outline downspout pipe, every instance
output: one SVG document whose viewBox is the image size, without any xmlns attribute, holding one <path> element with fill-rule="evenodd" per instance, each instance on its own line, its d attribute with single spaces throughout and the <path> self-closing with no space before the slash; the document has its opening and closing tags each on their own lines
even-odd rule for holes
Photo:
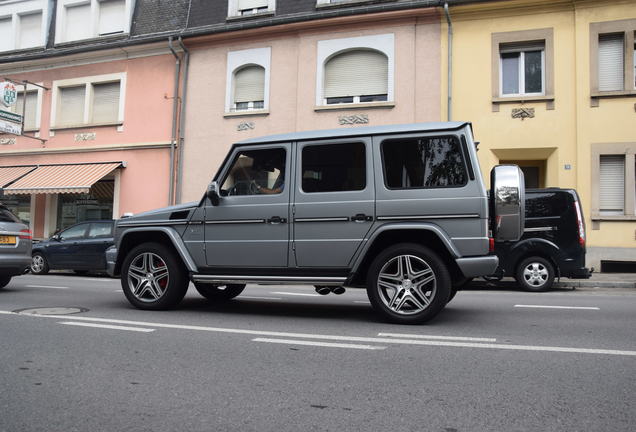
<svg viewBox="0 0 636 432">
<path fill-rule="evenodd" d="M 452 105 L 452 50 L 453 34 L 452 23 L 448 6 L 448 2 L 444 2 L 444 10 L 448 26 L 448 36 L 447 47 L 448 49 L 447 58 L 448 63 L 447 72 L 447 121 L 451 121 Z"/>
<path fill-rule="evenodd" d="M 177 120 L 178 114 L 180 71 L 181 73 L 181 59 L 174 49 L 173 46 L 173 39 L 171 35 L 168 41 L 168 46 L 170 50 L 175 58 L 175 73 L 174 80 L 173 103 L 172 128 L 170 150 L 169 175 L 169 184 L 168 205 L 174 205 L 174 189 L 175 171 L 174 167 L 175 155 L 175 149 L 177 138 Z"/>
<path fill-rule="evenodd" d="M 181 107 L 179 117 L 179 141 L 177 165 L 176 194 L 176 203 L 181 203 L 182 197 L 182 186 L 183 162 L 184 146 L 185 118 L 188 80 L 189 72 L 189 63 L 190 53 L 186 46 L 184 45 L 181 37 L 179 37 L 178 42 L 180 47 L 184 53 L 183 63 L 184 63 L 183 81 L 182 88 Z"/>
</svg>

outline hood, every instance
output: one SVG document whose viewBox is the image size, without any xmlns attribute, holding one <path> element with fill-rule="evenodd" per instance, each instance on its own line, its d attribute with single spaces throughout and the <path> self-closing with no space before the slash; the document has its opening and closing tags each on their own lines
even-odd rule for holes
<svg viewBox="0 0 636 432">
<path fill-rule="evenodd" d="M 195 201 L 152 210 L 136 214 L 132 216 L 120 219 L 117 223 L 118 226 L 124 226 L 130 223 L 158 221 L 188 219 L 191 214 L 191 210 L 198 207 L 198 202 Z"/>
</svg>

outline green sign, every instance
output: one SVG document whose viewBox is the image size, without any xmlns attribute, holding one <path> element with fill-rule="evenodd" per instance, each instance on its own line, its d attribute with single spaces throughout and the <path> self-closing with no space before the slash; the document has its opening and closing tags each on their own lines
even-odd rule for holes
<svg viewBox="0 0 636 432">
<path fill-rule="evenodd" d="M 12 122 L 18 123 L 22 123 L 22 117 L 21 115 L 2 110 L 0 110 L 0 119 L 1 119 Z"/>
</svg>

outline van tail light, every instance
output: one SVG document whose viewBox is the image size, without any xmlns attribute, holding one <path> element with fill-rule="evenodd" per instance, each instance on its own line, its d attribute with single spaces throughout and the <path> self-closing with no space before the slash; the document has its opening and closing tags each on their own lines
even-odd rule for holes
<svg viewBox="0 0 636 432">
<path fill-rule="evenodd" d="M 580 206 L 578 201 L 574 201 L 574 205 L 577 219 L 578 233 L 579 239 L 579 243 L 581 247 L 585 247 L 586 240 L 585 235 L 585 230 L 584 223 Z"/>
<path fill-rule="evenodd" d="M 19 236 L 20 239 L 29 240 L 33 239 L 32 238 L 32 232 L 28 229 L 24 229 L 19 232 L 21 233 Z"/>
<path fill-rule="evenodd" d="M 493 237 L 489 237 L 489 252 L 491 252 L 491 253 L 495 251 L 495 239 Z"/>
</svg>

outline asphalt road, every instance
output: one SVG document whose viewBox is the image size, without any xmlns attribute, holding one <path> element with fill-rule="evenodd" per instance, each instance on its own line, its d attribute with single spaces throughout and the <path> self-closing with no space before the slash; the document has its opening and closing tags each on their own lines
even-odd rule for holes
<svg viewBox="0 0 636 432">
<path fill-rule="evenodd" d="M 93 277 L 25 275 L 14 279 L 0 294 L 0 431 L 441 431 L 636 431 L 636 290 L 619 289 L 561 291 L 539 294 L 510 291 L 462 291 L 432 323 L 419 326 L 401 326 L 378 322 L 362 290 L 350 290 L 342 295 L 317 296 L 311 287 L 249 286 L 240 297 L 224 305 L 212 305 L 191 289 L 178 310 L 165 312 L 136 311 L 127 303 L 117 280 Z M 28 308 L 79 308 L 82 312 L 64 315 L 65 309 L 48 310 L 49 315 L 31 315 Z"/>
</svg>

